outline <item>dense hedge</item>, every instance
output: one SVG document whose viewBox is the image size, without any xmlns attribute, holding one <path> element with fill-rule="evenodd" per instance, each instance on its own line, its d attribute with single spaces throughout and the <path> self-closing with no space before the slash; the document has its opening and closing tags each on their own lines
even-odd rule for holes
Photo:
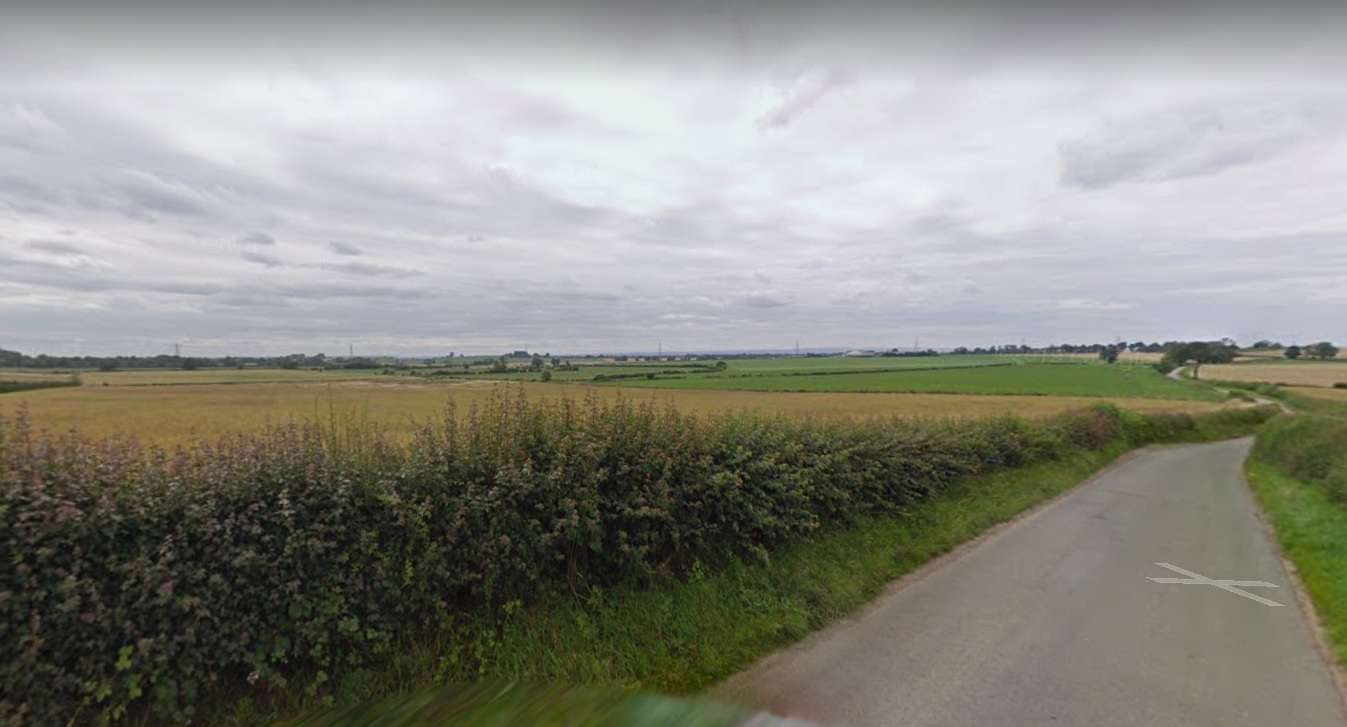
<svg viewBox="0 0 1347 727">
<path fill-rule="evenodd" d="M 1268 462 L 1293 477 L 1322 486 L 1340 503 L 1347 504 L 1347 418 L 1301 414 L 1278 417 L 1260 429 L 1254 455 Z"/>
<path fill-rule="evenodd" d="M 74 375 L 70 379 L 48 380 L 0 381 L 0 394 L 31 391 L 49 388 L 56 388 L 78 386 L 82 383 Z"/>
<path fill-rule="evenodd" d="M 233 436 L 168 453 L 127 439 L 98 441 L 33 432 L 23 417 L 0 425 L 0 722 L 32 724 L 107 721 L 144 709 L 176 723 L 188 719 L 200 694 L 279 688 L 297 673 L 333 678 L 384 659 L 392 645 L 411 635 L 455 627 L 455 619 L 556 590 L 681 575 L 696 562 L 764 557 L 777 547 L 869 512 L 892 511 L 970 475 L 1058 457 L 1077 447 L 1099 448 L 1124 439 L 1136 444 L 1190 436 L 1200 425 L 1186 415 L 1140 416 L 1103 405 L 1035 423 L 1009 417 L 978 421 L 799 421 L 748 415 L 697 417 L 650 403 L 526 402 L 521 392 L 501 394 L 460 418 L 452 412 L 401 440 L 353 426 L 290 425 L 259 436 Z M 1267 413 L 1252 409 L 1223 413 L 1216 424 L 1246 428 Z"/>
</svg>

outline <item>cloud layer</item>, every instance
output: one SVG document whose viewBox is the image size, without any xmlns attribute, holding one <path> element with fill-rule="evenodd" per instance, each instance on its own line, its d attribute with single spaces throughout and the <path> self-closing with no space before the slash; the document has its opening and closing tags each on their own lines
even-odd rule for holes
<svg viewBox="0 0 1347 727">
<path fill-rule="evenodd" d="M 59 9 L 16 11 L 0 32 L 0 346 L 53 353 L 163 353 L 177 343 L 198 354 L 368 351 L 413 354 L 529 348 L 564 352 L 773 347 L 935 345 L 1205 337 L 1345 340 L 1342 281 L 1347 279 L 1347 90 L 1342 13 L 1330 9 L 1280 16 L 1239 15 L 1213 26 L 1209 15 L 1070 18 L 1047 12 L 942 9 L 894 15 L 867 3 L 822 10 L 733 1 L 666 8 L 592 5 L 491 8 L 350 5 L 316 20 L 292 3 L 234 21 L 205 7 L 138 5 L 62 16 Z"/>
</svg>

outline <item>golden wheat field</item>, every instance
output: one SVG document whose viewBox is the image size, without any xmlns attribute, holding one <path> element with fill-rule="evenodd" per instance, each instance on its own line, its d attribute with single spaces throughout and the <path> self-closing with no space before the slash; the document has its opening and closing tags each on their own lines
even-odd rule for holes
<svg viewBox="0 0 1347 727">
<path fill-rule="evenodd" d="M 1297 394 L 1325 400 L 1334 401 L 1347 404 L 1347 389 L 1324 388 L 1314 387 L 1298 387 L 1293 391 Z"/>
<path fill-rule="evenodd" d="M 87 386 L 9 394 L 0 398 L 0 414 L 11 416 L 24 406 L 37 426 L 54 430 L 78 429 L 96 435 L 128 433 L 163 444 L 177 444 L 234 431 L 253 431 L 268 425 L 344 412 L 406 432 L 415 420 L 441 416 L 452 396 L 461 414 L 475 402 L 481 402 L 503 384 L 482 381 L 435 385 L 418 385 L 371 381 L 324 383 L 205 384 L 160 386 Z M 796 417 L 883 416 L 979 417 L 1010 412 L 1029 417 L 1048 415 L 1100 401 L 1083 397 L 844 393 L 802 393 L 698 390 L 651 391 L 577 385 L 532 383 L 523 385 L 529 397 L 582 398 L 590 394 L 609 401 L 620 395 L 631 400 L 671 401 L 684 411 L 715 412 L 748 408 Z M 1140 411 L 1210 411 L 1223 405 L 1191 401 L 1148 399 L 1115 399 L 1117 405 Z"/>
<path fill-rule="evenodd" d="M 1229 364 L 1210 364 L 1202 366 L 1199 373 L 1201 379 L 1211 381 L 1266 382 L 1299 386 L 1330 387 L 1339 382 L 1347 383 L 1347 364 L 1331 362 L 1315 362 L 1285 361 L 1276 363 Z"/>
</svg>

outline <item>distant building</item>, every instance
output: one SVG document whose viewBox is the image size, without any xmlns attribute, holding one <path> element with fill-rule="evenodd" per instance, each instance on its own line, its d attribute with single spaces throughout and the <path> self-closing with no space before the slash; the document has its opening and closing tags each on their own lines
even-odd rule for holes
<svg viewBox="0 0 1347 727">
<path fill-rule="evenodd" d="M 845 353 L 844 356 L 849 357 L 873 357 L 877 356 L 876 352 L 872 351 L 856 350 L 852 350 Z"/>
</svg>

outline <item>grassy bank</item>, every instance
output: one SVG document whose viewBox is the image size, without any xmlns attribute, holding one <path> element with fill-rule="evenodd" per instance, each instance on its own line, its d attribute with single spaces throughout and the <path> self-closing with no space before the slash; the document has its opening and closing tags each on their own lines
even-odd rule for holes
<svg viewBox="0 0 1347 727">
<path fill-rule="evenodd" d="M 1336 501 L 1321 487 L 1285 474 L 1263 459 L 1251 458 L 1245 466 L 1246 477 L 1261 507 L 1269 520 L 1286 555 L 1293 563 L 1316 609 L 1339 663 L 1347 665 L 1347 507 Z"/>
<path fill-rule="evenodd" d="M 32 724 L 64 723 L 69 719 L 246 722 L 322 704 L 370 697 L 434 682 L 493 677 L 646 685 L 677 692 L 692 692 L 865 600 L 890 578 L 1073 481 L 1132 444 L 1233 435 L 1266 418 L 1261 410 L 1231 410 L 1204 417 L 1132 414 L 1104 405 L 1034 422 L 1008 417 L 980 421 L 799 421 L 746 414 L 701 418 L 651 404 L 527 400 L 521 395 L 497 397 L 479 410 L 426 423 L 406 442 L 353 422 L 280 427 L 262 436 L 236 436 L 170 452 L 126 441 L 45 435 L 21 420 L 0 425 L 0 680 L 0 711 Z"/>
<path fill-rule="evenodd" d="M 1260 429 L 1257 443 L 1246 466 L 1247 477 L 1287 556 L 1292 560 L 1320 616 L 1330 642 L 1340 662 L 1347 665 L 1347 419 L 1330 415 L 1303 414 L 1275 418 Z"/>
</svg>

